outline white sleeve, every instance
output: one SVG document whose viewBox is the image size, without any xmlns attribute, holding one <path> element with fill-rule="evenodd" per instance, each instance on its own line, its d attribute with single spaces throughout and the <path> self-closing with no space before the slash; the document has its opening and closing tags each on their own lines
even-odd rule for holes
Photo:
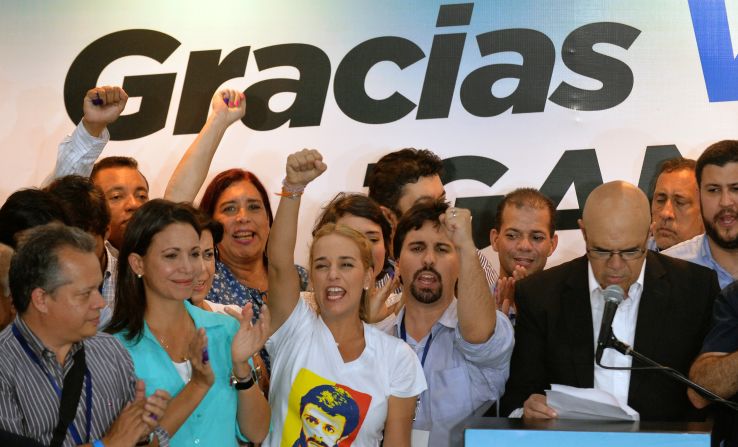
<svg viewBox="0 0 738 447">
<path fill-rule="evenodd" d="M 417 356 L 406 342 L 396 339 L 392 341 L 397 341 L 394 355 L 389 364 L 394 367 L 391 373 L 390 384 L 390 395 L 403 398 L 420 395 L 423 391 L 427 389 L 427 384 L 421 364 Z"/>
<path fill-rule="evenodd" d="M 56 163 L 52 179 L 74 174 L 86 177 L 90 175 L 94 164 L 100 155 L 105 146 L 110 139 L 109 130 L 105 129 L 99 138 L 91 136 L 87 131 L 81 120 L 71 135 L 66 136 L 59 144 Z"/>
</svg>

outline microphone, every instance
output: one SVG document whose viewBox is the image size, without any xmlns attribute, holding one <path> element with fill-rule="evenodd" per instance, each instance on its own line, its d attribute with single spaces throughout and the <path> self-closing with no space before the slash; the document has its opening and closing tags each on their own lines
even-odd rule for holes
<svg viewBox="0 0 738 447">
<path fill-rule="evenodd" d="M 609 346 L 612 335 L 612 322 L 619 304 L 624 300 L 624 294 L 623 289 L 617 285 L 610 285 L 603 291 L 603 295 L 605 303 L 597 344 L 596 355 L 596 362 L 599 366 L 605 348 Z"/>
</svg>

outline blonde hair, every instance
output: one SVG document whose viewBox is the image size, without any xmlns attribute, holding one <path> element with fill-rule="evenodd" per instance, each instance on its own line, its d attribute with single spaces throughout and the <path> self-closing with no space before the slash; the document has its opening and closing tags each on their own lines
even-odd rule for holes
<svg viewBox="0 0 738 447">
<path fill-rule="evenodd" d="M 317 241 L 322 238 L 331 235 L 338 235 L 346 238 L 352 241 L 359 249 L 360 259 L 365 270 L 373 272 L 374 262 L 371 243 L 364 234 L 348 226 L 332 223 L 328 223 L 319 228 L 315 233 L 312 244 L 310 248 L 309 264 L 312 269 L 314 257 L 314 248 Z M 360 306 L 360 318 L 366 322 L 367 308 L 367 290 L 363 290 Z"/>
</svg>

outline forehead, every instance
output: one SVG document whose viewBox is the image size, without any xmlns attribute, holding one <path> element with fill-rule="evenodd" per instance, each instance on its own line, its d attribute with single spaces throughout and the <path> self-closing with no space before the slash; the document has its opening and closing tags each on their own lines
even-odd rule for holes
<svg viewBox="0 0 738 447">
<path fill-rule="evenodd" d="M 658 178 L 655 187 L 655 193 L 677 193 L 687 195 L 696 195 L 696 179 L 694 171 L 687 169 L 683 169 L 675 171 L 662 173 Z"/>
<path fill-rule="evenodd" d="M 508 204 L 503 208 L 501 221 L 500 230 L 512 229 L 520 231 L 540 231 L 548 234 L 550 223 L 550 218 L 549 211 L 544 208 L 537 208 L 525 205 L 520 208 L 513 204 Z"/>
<path fill-rule="evenodd" d="M 128 167 L 110 167 L 98 171 L 92 181 L 104 191 L 114 188 L 120 188 L 141 189 L 148 190 L 146 182 L 142 174 L 136 169 Z"/>
<path fill-rule="evenodd" d="M 701 181 L 702 185 L 711 184 L 731 184 L 738 183 L 738 162 L 729 162 L 723 166 L 711 165 L 707 165 L 703 168 Z"/>
<path fill-rule="evenodd" d="M 351 257 L 356 259 L 360 259 L 360 252 L 359 248 L 353 240 L 341 235 L 334 233 L 322 237 L 315 241 L 312 246 L 312 258 L 314 259 L 326 257 L 328 258 L 347 257 Z"/>
<path fill-rule="evenodd" d="M 102 276 L 99 260 L 93 252 L 85 252 L 69 247 L 63 247 L 57 251 L 57 256 L 60 272 L 60 276 L 64 278 L 65 283 L 70 284 L 76 288 L 90 286 L 95 286 L 101 282 Z"/>
<path fill-rule="evenodd" d="M 200 244 L 203 246 L 212 248 L 214 244 L 212 232 L 208 229 L 204 229 L 201 231 L 200 238 Z"/>
<path fill-rule="evenodd" d="M 155 246 L 159 249 L 164 249 L 170 247 L 184 247 L 188 249 L 193 246 L 199 246 L 199 242 L 200 240 L 196 231 L 191 225 L 184 223 L 177 222 L 166 226 L 165 228 L 153 236 L 151 246 Z"/>
<path fill-rule="evenodd" d="M 351 214 L 347 213 L 337 219 L 336 223 L 342 225 L 347 226 L 361 232 L 382 232 L 380 225 L 376 223 L 369 219 Z"/>
<path fill-rule="evenodd" d="M 226 202 L 237 201 L 244 201 L 255 200 L 262 201 L 262 198 L 258 190 L 254 184 L 245 180 L 241 180 L 230 185 L 222 192 L 217 201 L 218 204 Z"/>
<path fill-rule="evenodd" d="M 430 176 L 420 177 L 417 182 L 405 184 L 402 188 L 400 200 L 407 199 L 413 199 L 411 204 L 423 197 L 429 197 L 434 199 L 439 198 L 445 193 L 444 188 L 440 178 L 437 174 Z"/>
<path fill-rule="evenodd" d="M 434 224 L 436 223 L 427 221 L 418 229 L 409 231 L 406 236 L 404 241 L 403 248 L 410 244 L 417 243 L 423 243 L 427 245 L 433 245 L 441 243 L 451 245 L 453 244 L 446 234 L 442 226 Z"/>
</svg>

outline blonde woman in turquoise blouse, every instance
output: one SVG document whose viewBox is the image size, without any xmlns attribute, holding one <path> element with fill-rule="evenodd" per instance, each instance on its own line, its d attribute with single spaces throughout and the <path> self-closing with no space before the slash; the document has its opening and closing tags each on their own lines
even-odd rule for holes
<svg viewBox="0 0 738 447">
<path fill-rule="evenodd" d="M 253 310 L 248 304 L 241 313 L 232 312 L 231 317 L 204 311 L 186 302 L 203 267 L 199 237 L 200 228 L 194 210 L 188 205 L 154 199 L 141 207 L 128 224 L 119 256 L 119 267 L 115 310 L 108 331 L 115 334 L 131 353 L 137 376 L 146 382 L 148 393 L 158 388 L 167 390 L 173 397 L 160 425 L 172 435 L 171 445 L 238 446 L 237 439 L 261 442 L 269 432 L 270 407 L 258 386 L 254 386 L 250 357 L 264 345 L 269 329 L 269 311 L 263 313 L 259 320 L 252 324 Z"/>
</svg>

